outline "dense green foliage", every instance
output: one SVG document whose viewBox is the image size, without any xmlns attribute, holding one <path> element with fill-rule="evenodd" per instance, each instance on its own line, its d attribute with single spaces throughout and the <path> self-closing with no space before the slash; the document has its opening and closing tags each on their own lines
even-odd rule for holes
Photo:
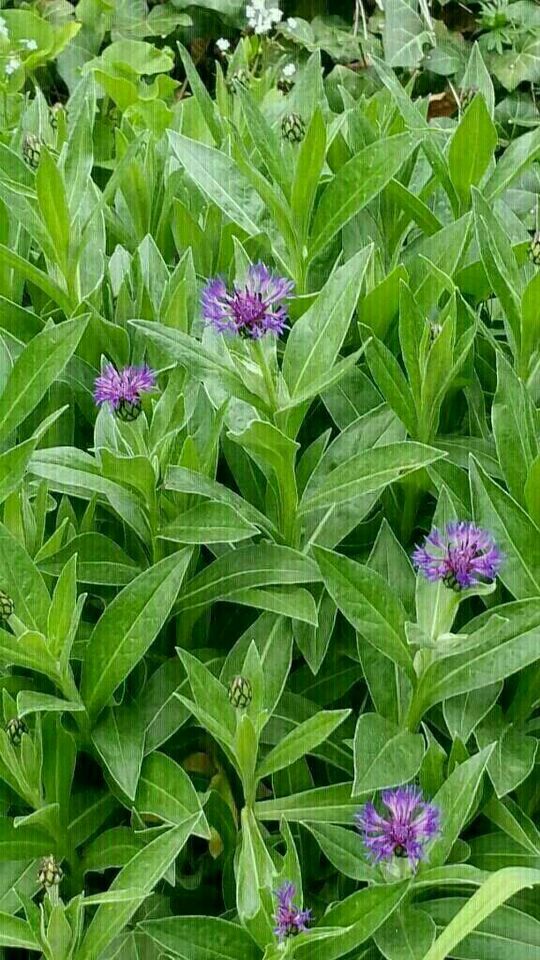
<svg viewBox="0 0 540 960">
<path fill-rule="evenodd" d="M 538 7 L 526 1 L 476 9 L 475 28 L 443 38 L 445 7 L 384 0 L 383 9 L 338 10 L 344 19 L 303 19 L 300 5 L 260 36 L 246 30 L 246 9 L 232 3 L 168 4 L 42 1 L 3 11 L 0 23 L 0 555 L 0 951 L 9 960 L 35 953 L 49 960 L 280 960 L 445 960 L 536 960 L 540 955 L 540 798 L 537 757 L 540 711 L 540 245 L 538 226 L 540 139 L 533 83 L 540 78 Z M 286 330 L 258 338 L 221 332 L 200 294 L 219 275 L 243 309 L 260 262 L 288 289 Z M 416 784 L 437 813 L 416 860 L 394 836 L 389 855 L 374 863 L 371 830 L 355 828 L 355 813 L 381 807 L 380 791 Z M 490 536 L 436 572 L 413 552 L 434 526 L 442 533 L 458 520 L 476 524 Z M 144 365 L 148 383 L 116 404 L 95 394 L 95 380 Z M 277 894 L 289 882 L 296 890 L 289 927 L 279 915 Z M 516 82 L 507 82 L 508 57 L 515 57 Z M 312 912 L 302 929 L 301 904 Z"/>
</svg>

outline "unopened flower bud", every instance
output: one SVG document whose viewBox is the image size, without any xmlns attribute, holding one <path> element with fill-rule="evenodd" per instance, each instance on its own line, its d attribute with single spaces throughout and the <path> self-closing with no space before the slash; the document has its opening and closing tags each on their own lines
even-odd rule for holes
<svg viewBox="0 0 540 960">
<path fill-rule="evenodd" d="M 228 691 L 229 700 L 234 707 L 239 708 L 244 708 L 248 707 L 252 699 L 252 688 L 248 679 L 241 676 L 236 676 L 229 682 Z"/>
<path fill-rule="evenodd" d="M 140 398 L 133 400 L 128 400 L 124 398 L 119 401 L 118 406 L 115 411 L 117 417 L 124 422 L 131 422 L 137 419 L 141 412 L 142 408 L 142 403 Z"/>
<path fill-rule="evenodd" d="M 530 261 L 536 265 L 536 266 L 540 266 L 540 232 L 536 232 L 533 238 L 531 239 L 528 250 L 528 254 Z"/>
<path fill-rule="evenodd" d="M 19 746 L 21 742 L 23 734 L 28 732 L 28 728 L 23 719 L 17 717 L 13 717 L 6 723 L 6 732 L 10 741 L 13 746 Z"/>
<path fill-rule="evenodd" d="M 14 604 L 13 599 L 4 592 L 5 591 L 0 590 L 0 621 L 7 621 L 11 616 L 14 612 Z"/>
<path fill-rule="evenodd" d="M 282 121 L 281 127 L 282 137 L 292 143 L 298 143 L 302 141 L 305 135 L 305 122 L 299 114 L 292 113 L 285 116 Z"/>
<path fill-rule="evenodd" d="M 54 855 L 50 854 L 42 858 L 38 873 L 38 880 L 45 889 L 59 885 L 63 878 L 63 872 Z"/>
<path fill-rule="evenodd" d="M 33 134 L 29 133 L 25 135 L 22 146 L 22 151 L 23 157 L 27 164 L 34 170 L 38 168 L 41 152 L 42 144 L 42 140 Z"/>
</svg>

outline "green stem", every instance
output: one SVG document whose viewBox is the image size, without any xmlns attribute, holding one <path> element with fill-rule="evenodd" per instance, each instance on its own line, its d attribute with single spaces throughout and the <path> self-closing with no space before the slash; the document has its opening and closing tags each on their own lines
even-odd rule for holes
<svg viewBox="0 0 540 960">
<path fill-rule="evenodd" d="M 253 340 L 254 353 L 260 368 L 263 378 L 267 394 L 268 403 L 271 408 L 273 413 L 278 409 L 278 400 L 274 380 L 265 356 L 263 347 L 260 340 Z"/>
</svg>

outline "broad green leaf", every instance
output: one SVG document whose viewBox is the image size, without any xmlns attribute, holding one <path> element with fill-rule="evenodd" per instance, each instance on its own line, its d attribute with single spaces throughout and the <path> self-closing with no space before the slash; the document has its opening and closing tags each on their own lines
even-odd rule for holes
<svg viewBox="0 0 540 960">
<path fill-rule="evenodd" d="M 540 592 L 540 553 L 538 549 L 540 531 L 526 513 L 513 498 L 491 479 L 473 457 L 470 470 L 471 492 L 474 517 L 478 524 L 490 531 L 504 556 L 499 575 L 503 582 L 517 599 L 538 596 Z"/>
<path fill-rule="evenodd" d="M 397 786 L 414 779 L 420 768 L 425 750 L 423 736 L 398 729 L 397 725 L 373 713 L 364 713 L 359 717 L 355 731 L 354 744 L 355 778 L 352 792 L 356 796 L 385 788 Z"/>
<path fill-rule="evenodd" d="M 255 816 L 262 821 L 279 821 L 283 817 L 289 821 L 324 822 L 349 824 L 353 822 L 354 813 L 358 810 L 358 800 L 352 797 L 352 783 L 348 782 L 326 787 L 320 787 L 284 797 L 271 800 L 259 801 L 255 804 Z"/>
<path fill-rule="evenodd" d="M 413 677 L 412 655 L 407 645 L 405 633 L 405 612 L 399 599 L 380 575 L 370 568 L 331 551 L 313 548 L 327 589 L 337 606 L 362 636 L 382 653 L 401 666 L 409 676 Z"/>
<path fill-rule="evenodd" d="M 340 464 L 330 473 L 325 481 L 311 496 L 303 499 L 301 505 L 301 513 L 305 514 L 315 509 L 346 502 L 360 496 L 382 491 L 385 487 L 408 474 L 427 466 L 443 456 L 441 452 L 432 447 L 411 441 L 399 443 L 391 443 L 361 453 Z"/>
<path fill-rule="evenodd" d="M 41 631 L 46 634 L 50 600 L 48 590 L 37 567 L 20 542 L 6 527 L 0 524 L 0 580 L 4 591 L 13 599 L 15 613 L 28 629 Z"/>
<path fill-rule="evenodd" d="M 451 139 L 448 151 L 448 163 L 453 184 L 463 203 L 467 202 L 471 186 L 476 186 L 481 180 L 489 165 L 498 142 L 497 132 L 482 94 L 477 94 L 465 111 Z"/>
<path fill-rule="evenodd" d="M 250 936 L 241 926 L 217 917 L 178 916 L 144 921 L 139 926 L 162 950 L 183 960 L 239 960 L 260 960 L 260 951 Z"/>
<path fill-rule="evenodd" d="M 319 844 L 323 853 L 338 871 L 353 880 L 366 881 L 374 881 L 378 876 L 376 868 L 368 862 L 364 841 L 357 831 L 328 823 L 321 822 L 307 824 L 308 828 Z"/>
<path fill-rule="evenodd" d="M 40 712 L 72 713 L 83 711 L 85 706 L 81 703 L 68 701 L 49 694 L 28 690 L 23 690 L 17 696 L 17 713 L 19 717 L 23 717 L 28 714 Z"/>
<path fill-rule="evenodd" d="M 323 927 L 342 928 L 341 934 L 335 932 L 331 939 L 314 944 L 308 943 L 296 952 L 297 957 L 302 960 L 334 960 L 354 950 L 372 936 L 375 932 L 392 914 L 407 893 L 408 882 L 367 887 L 339 902 L 325 913 L 324 917 L 318 926 Z"/>
<path fill-rule="evenodd" d="M 538 742 L 536 738 L 527 736 L 506 720 L 499 706 L 495 706 L 476 728 L 475 737 L 480 748 L 485 747 L 495 742 L 495 748 L 487 764 L 487 771 L 499 798 L 511 793 L 526 779 L 534 768 Z"/>
<path fill-rule="evenodd" d="M 70 268 L 68 263 L 70 243 L 70 217 L 64 181 L 62 175 L 48 149 L 44 147 L 41 151 L 40 161 L 36 176 L 36 188 L 39 207 L 56 255 L 62 270 L 66 276 Z"/>
<path fill-rule="evenodd" d="M 311 260 L 325 248 L 339 230 L 377 195 L 396 174 L 407 160 L 418 144 L 417 138 L 408 132 L 374 142 L 362 150 L 340 169 L 323 193 L 318 205 L 312 229 L 312 235 L 309 248 L 309 256 Z"/>
<path fill-rule="evenodd" d="M 217 559 L 186 584 L 179 597 L 178 606 L 179 610 L 189 610 L 202 608 L 219 600 L 227 599 L 237 591 L 250 587 L 263 586 L 269 584 L 294 584 L 314 582 L 321 578 L 315 563 L 304 555 L 290 548 L 264 543 L 253 546 L 242 547 Z"/>
<path fill-rule="evenodd" d="M 176 761 L 161 752 L 155 752 L 145 758 L 141 771 L 134 805 L 141 816 L 157 817 L 169 824 L 178 824 L 191 815 L 199 813 L 200 818 L 194 831 L 195 835 L 208 839 L 210 835 L 197 793 L 188 775 Z"/>
<path fill-rule="evenodd" d="M 426 951 L 431 947 L 436 935 L 436 926 L 431 916 L 422 909 L 405 905 L 394 912 L 390 918 L 375 932 L 374 939 L 378 948 L 387 960 L 423 960 Z"/>
<path fill-rule="evenodd" d="M 41 947 L 35 938 L 31 928 L 27 921 L 21 918 L 12 916 L 6 913 L 0 913 L 0 946 L 3 947 L 28 950 L 41 952 Z"/>
<path fill-rule="evenodd" d="M 22 481 L 27 469 L 32 455 L 38 442 L 37 438 L 31 438 L 1 454 L 0 455 L 0 503 L 4 502 L 9 495 L 18 488 Z"/>
<path fill-rule="evenodd" d="M 283 360 L 282 371 L 292 398 L 308 390 L 312 382 L 333 366 L 346 336 L 354 309 L 359 296 L 365 272 L 372 254 L 372 247 L 368 246 L 332 274 L 312 306 L 296 321 L 288 338 Z"/>
<path fill-rule="evenodd" d="M 105 949 L 129 921 L 137 909 L 151 892 L 185 845 L 198 822 L 199 814 L 187 818 L 180 824 L 160 835 L 135 855 L 113 880 L 109 891 L 124 891 L 133 888 L 141 890 L 142 894 L 138 899 L 130 900 L 121 907 L 117 904 L 102 904 L 95 913 L 87 929 L 80 947 L 76 954 L 76 960 L 93 960 L 102 955 Z"/>
<path fill-rule="evenodd" d="M 159 538 L 181 543 L 205 544 L 216 543 L 232 543 L 251 538 L 259 533 L 259 529 L 247 521 L 232 507 L 224 503 L 206 502 L 194 507 L 181 514 L 174 520 L 161 529 Z"/>
<path fill-rule="evenodd" d="M 188 175 L 202 192 L 225 213 L 228 218 L 241 227 L 251 236 L 259 232 L 258 220 L 260 209 L 260 202 L 254 203 L 252 187 L 241 175 L 235 162 L 223 152 L 207 146 L 169 129 L 168 134 L 172 149 Z"/>
<path fill-rule="evenodd" d="M 92 730 L 92 742 L 106 768 L 125 795 L 132 801 L 134 800 L 144 755 L 144 737 L 145 733 L 144 720 L 135 708 L 129 704 L 124 704 L 105 711 Z"/>
<path fill-rule="evenodd" d="M 316 107 L 298 152 L 291 193 L 291 209 L 293 218 L 302 241 L 306 239 L 308 234 L 310 221 L 326 153 L 326 127 L 320 107 Z"/>
<path fill-rule="evenodd" d="M 79 582 L 83 583 L 122 586 L 132 581 L 141 571 L 130 556 L 115 542 L 100 532 L 88 532 L 74 537 L 58 551 L 41 558 L 40 554 L 37 555 L 37 562 L 41 572 L 58 577 L 73 557 L 77 554 L 77 573 Z"/>
<path fill-rule="evenodd" d="M 326 711 L 322 710 L 313 717 L 300 724 L 266 755 L 259 765 L 256 772 L 259 778 L 265 777 L 292 764 L 301 757 L 310 753 L 315 747 L 328 738 L 339 725 L 346 719 L 350 712 L 349 710 Z"/>
<path fill-rule="evenodd" d="M 540 882 L 540 871 L 531 869 L 516 867 L 510 867 L 499 871 L 489 878 L 477 892 L 466 902 L 449 923 L 425 956 L 423 960 L 444 960 L 449 955 L 462 957 L 466 955 L 454 952 L 457 945 L 480 926 L 498 907 L 524 887 L 537 886 Z M 494 928 L 488 925 L 488 930 L 491 934 Z M 478 949 L 480 945 L 473 940 L 474 946 Z M 521 940 L 519 950 L 523 949 Z M 538 945 L 538 936 L 535 941 Z"/>
<path fill-rule="evenodd" d="M 5 439 L 26 419 L 61 373 L 77 347 L 87 324 L 87 318 L 82 317 L 67 321 L 56 326 L 50 326 L 34 337 L 21 353 L 14 365 L 0 398 L 0 438 Z"/>
<path fill-rule="evenodd" d="M 215 105 L 194 64 L 188 51 L 179 40 L 177 45 L 185 72 L 191 88 L 205 122 L 215 143 L 219 145 L 222 139 L 221 125 L 218 116 Z"/>
<path fill-rule="evenodd" d="M 524 491 L 530 469 L 539 451 L 536 427 L 536 411 L 528 390 L 501 353 L 497 353 L 497 387 L 492 406 L 491 418 L 498 458 L 504 473 L 504 478 L 510 494 L 523 506 L 524 502 Z"/>
<path fill-rule="evenodd" d="M 502 688 L 501 682 L 496 682 L 469 692 L 452 697 L 444 701 L 443 711 L 446 724 L 453 739 L 459 738 L 465 745 L 477 726 L 498 699 Z"/>
<path fill-rule="evenodd" d="M 441 833 L 430 844 L 427 855 L 430 867 L 442 866 L 447 859 L 454 844 L 459 837 L 475 802 L 485 769 L 492 752 L 493 747 L 488 747 L 455 768 L 432 800 L 433 804 L 440 810 Z"/>
<path fill-rule="evenodd" d="M 106 705 L 117 686 L 124 680 L 148 649 L 166 621 L 179 591 L 191 557 L 191 551 L 187 549 L 160 561 L 125 587 L 109 605 L 95 627 L 86 648 L 81 685 L 81 694 L 91 717 L 95 718 L 102 708 Z"/>
</svg>

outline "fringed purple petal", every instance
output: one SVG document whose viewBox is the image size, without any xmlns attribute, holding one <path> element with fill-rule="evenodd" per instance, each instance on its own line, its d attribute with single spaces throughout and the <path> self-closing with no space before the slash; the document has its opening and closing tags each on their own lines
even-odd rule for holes
<svg viewBox="0 0 540 960">
<path fill-rule="evenodd" d="M 434 527 L 425 539 L 423 546 L 418 546 L 412 556 L 413 562 L 417 569 L 430 581 L 441 580 L 454 589 L 467 588 L 479 583 L 494 580 L 498 573 L 503 559 L 501 554 L 489 532 L 468 521 L 449 522 L 443 534 Z"/>
<path fill-rule="evenodd" d="M 382 817 L 372 803 L 368 803 L 354 816 L 357 827 L 362 833 L 367 853 L 374 862 L 388 861 L 396 857 L 407 858 L 412 869 L 425 857 L 425 846 L 440 830 L 440 815 L 438 809 L 433 805 L 424 801 L 421 790 L 413 785 L 395 789 L 383 791 L 381 799 L 389 812 L 388 818 Z"/>
<path fill-rule="evenodd" d="M 287 937 L 296 935 L 307 930 L 307 925 L 311 919 L 311 910 L 302 910 L 293 903 L 293 899 L 296 893 L 295 885 L 287 881 L 276 891 L 277 907 L 275 915 L 276 926 L 274 932 L 280 942 L 284 941 Z"/>
<path fill-rule="evenodd" d="M 268 334 L 280 335 L 287 326 L 287 313 L 283 302 L 291 295 L 294 285 L 291 281 L 273 274 L 263 263 L 257 263 L 248 268 L 244 287 L 235 287 L 229 292 L 222 278 L 217 278 L 209 282 L 203 291 L 201 301 L 204 320 L 218 332 L 225 333 L 234 333 L 258 339 Z"/>
<path fill-rule="evenodd" d="M 136 402 L 142 393 L 151 391 L 155 385 L 155 374 L 147 365 L 135 366 L 128 366 L 119 371 L 111 364 L 106 364 L 100 376 L 95 379 L 94 398 L 96 405 L 108 403 L 113 409 L 117 409 L 122 401 Z"/>
</svg>

